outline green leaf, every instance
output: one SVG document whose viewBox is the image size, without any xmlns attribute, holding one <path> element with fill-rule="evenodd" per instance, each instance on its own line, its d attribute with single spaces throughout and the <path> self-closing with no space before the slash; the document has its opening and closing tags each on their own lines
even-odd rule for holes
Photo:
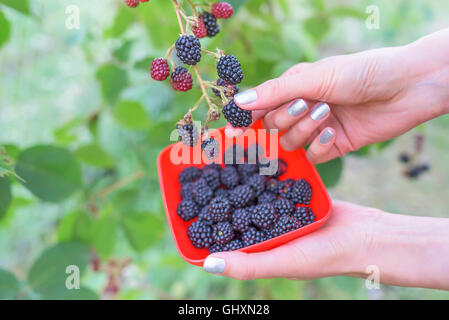
<svg viewBox="0 0 449 320">
<path fill-rule="evenodd" d="M 102 94 L 103 98 L 108 104 L 113 105 L 116 103 L 122 91 L 124 90 L 128 83 L 128 76 L 126 71 L 118 67 L 113 64 L 109 63 L 102 66 L 98 69 L 97 74 L 97 78 L 101 85 Z"/>
<path fill-rule="evenodd" d="M 30 13 L 29 4 L 28 0 L 0 0 L 0 4 L 3 4 L 16 10 L 24 14 L 29 15 Z M 1 31 L 1 27 L 0 29 Z"/>
<path fill-rule="evenodd" d="M 100 257 L 104 259 L 109 257 L 112 254 L 115 247 L 117 236 L 117 224 L 115 220 L 110 216 L 106 216 L 96 221 L 93 227 L 93 231 L 92 235 L 93 237 L 92 241 Z"/>
<path fill-rule="evenodd" d="M 121 225 L 130 244 L 136 251 L 141 252 L 158 241 L 164 235 L 164 225 L 162 219 L 154 214 L 146 212 L 128 212 L 123 214 L 120 220 Z"/>
<path fill-rule="evenodd" d="M 11 28 L 10 23 L 6 18 L 2 11 L 0 11 L 0 48 L 7 42 L 9 41 L 10 37 Z"/>
<path fill-rule="evenodd" d="M 87 213 L 83 211 L 76 211 L 71 213 L 70 213 L 63 218 L 59 224 L 57 234 L 59 242 L 63 242 L 74 241 L 81 242 L 89 245 L 92 241 L 93 235 L 94 221 L 92 217 Z"/>
<path fill-rule="evenodd" d="M 279 44 L 279 42 L 272 38 L 265 37 L 263 38 L 258 38 L 253 42 L 254 48 L 254 53 L 261 59 L 267 61 L 277 62 L 284 56 L 283 49 Z"/>
<path fill-rule="evenodd" d="M 306 31 L 308 33 L 313 37 L 316 42 L 320 42 L 330 29 L 330 23 L 327 17 L 319 16 L 314 16 L 305 20 L 304 24 L 304 28 Z"/>
<path fill-rule="evenodd" d="M 36 196 L 42 200 L 52 202 L 59 202 L 70 196 L 74 192 L 82 187 L 82 173 L 80 164 L 74 155 L 66 149 L 49 145 L 38 145 L 25 150 L 20 154 L 16 166 L 16 172 L 26 181 L 22 184 Z"/>
<path fill-rule="evenodd" d="M 82 146 L 75 151 L 76 156 L 82 161 L 87 164 L 97 167 L 104 168 L 110 168 L 114 166 L 114 159 L 100 146 L 96 144 L 87 144 L 89 145 Z"/>
<path fill-rule="evenodd" d="M 105 31 L 105 36 L 108 37 L 119 37 L 134 23 L 135 19 L 134 13 L 132 9 L 128 8 L 125 6 L 120 6 L 114 19 L 114 21 L 112 25 Z"/>
<path fill-rule="evenodd" d="M 0 219 L 2 219 L 6 213 L 9 206 L 10 206 L 12 199 L 10 182 L 8 178 L 6 177 L 2 177 L 4 178 L 0 178 Z"/>
<path fill-rule="evenodd" d="M 113 111 L 114 116 L 121 125 L 128 128 L 138 130 L 146 129 L 150 127 L 150 121 L 148 116 L 145 110 L 142 105 L 138 102 L 134 101 L 120 101 Z"/>
<path fill-rule="evenodd" d="M 325 10 L 325 0 L 310 0 L 310 3 L 313 8 L 321 12 Z"/>
<path fill-rule="evenodd" d="M 334 8 L 329 11 L 329 15 L 333 16 L 342 17 L 350 17 L 358 19 L 363 20 L 367 18 L 367 14 L 362 10 L 347 6 L 339 6 Z"/>
<path fill-rule="evenodd" d="M 150 70 L 152 61 L 153 61 L 153 58 L 144 58 L 139 60 L 134 64 L 134 68 L 137 69 L 142 70 L 146 70 L 146 71 Z"/>
<path fill-rule="evenodd" d="M 119 61 L 124 62 L 128 61 L 129 60 L 132 47 L 133 43 L 134 43 L 133 40 L 130 40 L 126 41 L 117 49 L 113 52 L 114 57 L 118 59 Z"/>
<path fill-rule="evenodd" d="M 337 158 L 327 162 L 316 165 L 316 169 L 317 169 L 324 183 L 327 188 L 331 188 L 337 184 L 341 176 L 343 168 L 343 162 L 342 158 Z"/>
<path fill-rule="evenodd" d="M 45 299 L 60 299 L 72 295 L 76 295 L 75 289 L 71 290 L 67 289 L 66 284 L 66 280 L 69 275 L 66 272 L 67 267 L 72 265 L 78 267 L 81 276 L 86 268 L 90 259 L 89 248 L 85 245 L 74 242 L 67 242 L 58 244 L 45 250 L 34 262 L 27 276 L 28 285 L 38 293 Z"/>
<path fill-rule="evenodd" d="M 57 128 L 53 131 L 53 135 L 57 142 L 63 145 L 68 145 L 73 142 L 75 142 L 78 138 L 76 134 L 72 132 L 73 130 L 74 129 L 82 125 L 85 121 L 83 117 L 76 117 L 63 125 Z"/>
<path fill-rule="evenodd" d="M 20 284 L 17 278 L 10 272 L 0 268 L 0 300 L 15 299 L 17 299 L 20 288 Z"/>
</svg>

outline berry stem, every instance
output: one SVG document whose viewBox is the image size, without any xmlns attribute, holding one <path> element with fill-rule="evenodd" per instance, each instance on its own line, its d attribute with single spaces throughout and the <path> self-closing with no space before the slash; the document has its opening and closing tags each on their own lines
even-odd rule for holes
<svg viewBox="0 0 449 320">
<path fill-rule="evenodd" d="M 178 0 L 173 0 L 174 5 L 176 13 L 176 14 L 181 31 L 184 36 L 186 34 L 185 27 L 184 27 L 182 19 L 181 14 L 179 7 Z"/>
</svg>

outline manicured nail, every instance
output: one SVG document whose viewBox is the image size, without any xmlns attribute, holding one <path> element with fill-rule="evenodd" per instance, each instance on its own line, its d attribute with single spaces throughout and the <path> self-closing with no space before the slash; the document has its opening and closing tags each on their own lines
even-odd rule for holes
<svg viewBox="0 0 449 320">
<path fill-rule="evenodd" d="M 328 104 L 326 103 L 319 103 L 321 104 L 317 105 L 311 113 L 311 115 L 310 115 L 312 119 L 317 121 L 322 119 L 323 118 L 330 112 L 330 108 Z"/>
<path fill-rule="evenodd" d="M 307 106 L 306 102 L 302 99 L 299 99 L 289 106 L 287 111 L 290 116 L 294 117 L 299 115 L 303 113 L 307 110 Z"/>
<path fill-rule="evenodd" d="M 203 268 L 206 272 L 213 273 L 217 274 L 222 273 L 225 271 L 225 261 L 222 259 L 214 257 L 207 257 L 205 261 L 204 260 Z"/>
<path fill-rule="evenodd" d="M 240 105 L 243 105 L 251 103 L 257 100 L 257 92 L 254 90 L 250 89 L 237 94 L 234 97 L 235 102 Z"/>
<path fill-rule="evenodd" d="M 320 143 L 322 144 L 326 144 L 333 138 L 334 134 L 334 133 L 331 129 L 327 128 L 321 135 L 319 139 Z"/>
</svg>

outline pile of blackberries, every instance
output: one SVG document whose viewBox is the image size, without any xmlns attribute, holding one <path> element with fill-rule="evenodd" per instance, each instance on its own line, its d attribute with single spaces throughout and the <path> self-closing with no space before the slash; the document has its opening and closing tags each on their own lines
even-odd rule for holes
<svg viewBox="0 0 449 320">
<path fill-rule="evenodd" d="M 286 172 L 287 164 L 281 159 L 277 159 L 279 166 L 277 171 L 272 176 L 259 175 L 260 164 L 249 164 L 246 158 L 243 164 L 228 164 L 223 167 L 215 163 L 207 165 L 202 168 L 194 167 L 187 167 L 179 175 L 181 201 L 177 207 L 177 213 L 185 222 L 194 220 L 187 230 L 188 237 L 195 248 L 208 248 L 211 253 L 215 252 L 236 250 L 273 238 L 302 227 L 315 221 L 315 216 L 309 206 L 312 196 L 312 189 L 309 183 L 303 179 L 296 180 L 290 179 L 278 180 Z"/>
</svg>

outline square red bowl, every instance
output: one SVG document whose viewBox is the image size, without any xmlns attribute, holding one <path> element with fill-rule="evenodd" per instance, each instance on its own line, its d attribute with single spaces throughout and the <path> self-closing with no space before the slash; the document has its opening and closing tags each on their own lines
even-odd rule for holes
<svg viewBox="0 0 449 320">
<path fill-rule="evenodd" d="M 278 156 L 288 163 L 287 171 L 280 177 L 281 181 L 288 178 L 299 179 L 304 178 L 309 182 L 313 190 L 313 195 L 310 206 L 316 217 L 316 222 L 291 232 L 251 246 L 240 249 L 239 251 L 250 253 L 268 250 L 299 237 L 314 231 L 323 225 L 331 214 L 331 201 L 327 191 L 316 169 L 306 158 L 304 148 L 291 152 L 283 150 L 278 142 L 281 135 L 272 135 L 268 134 L 259 136 L 253 132 L 263 131 L 260 120 L 251 128 L 256 131 L 246 133 L 237 140 L 225 137 L 223 127 L 210 133 L 219 143 L 221 152 L 216 161 L 222 159 L 223 145 L 226 148 L 234 143 L 241 144 L 244 148 L 256 142 L 266 150 L 270 151 L 270 145 L 279 146 L 277 150 Z M 182 258 L 193 265 L 202 266 L 205 259 L 209 254 L 208 249 L 198 249 L 193 246 L 187 236 L 187 229 L 194 220 L 187 222 L 183 221 L 176 213 L 177 204 L 181 201 L 180 192 L 181 185 L 178 180 L 179 173 L 185 168 L 191 166 L 201 167 L 207 164 L 207 159 L 197 159 L 196 164 L 176 164 L 171 160 L 173 155 L 182 148 L 181 143 L 179 142 L 166 147 L 158 156 L 158 170 L 160 186 L 169 226 L 177 249 Z M 193 150 L 192 154 L 202 154 L 199 143 Z M 272 155 L 266 154 L 267 158 L 277 158 Z M 190 161 L 194 157 L 190 155 Z"/>
</svg>

